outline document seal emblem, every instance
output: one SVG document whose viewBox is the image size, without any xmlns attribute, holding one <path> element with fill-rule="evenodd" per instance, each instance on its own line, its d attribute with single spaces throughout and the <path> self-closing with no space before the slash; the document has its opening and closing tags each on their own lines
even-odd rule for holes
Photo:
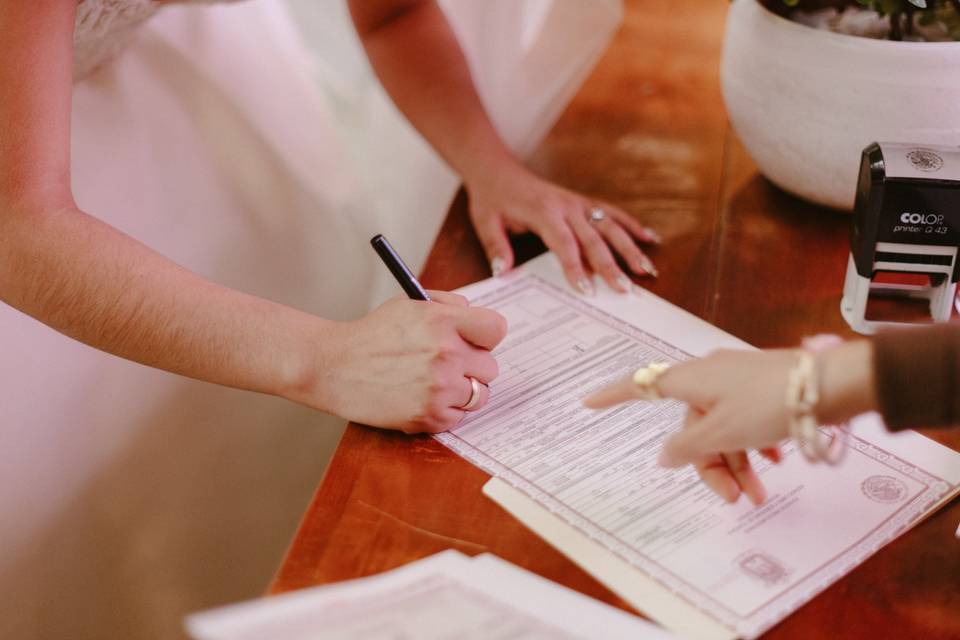
<svg viewBox="0 0 960 640">
<path fill-rule="evenodd" d="M 741 570 L 748 576 L 763 583 L 767 586 L 772 586 L 786 580 L 789 573 L 782 563 L 768 553 L 761 551 L 748 551 L 737 558 L 737 563 Z"/>
<path fill-rule="evenodd" d="M 907 158 L 917 170 L 925 172 L 935 172 L 940 170 L 943 165 L 943 160 L 941 156 L 931 150 L 919 148 L 907 152 Z"/>
<path fill-rule="evenodd" d="M 907 485 L 902 481 L 894 477 L 883 475 L 875 475 L 869 477 L 861 483 L 861 492 L 868 498 L 876 502 L 887 504 L 899 502 L 904 499 L 908 491 Z"/>
</svg>

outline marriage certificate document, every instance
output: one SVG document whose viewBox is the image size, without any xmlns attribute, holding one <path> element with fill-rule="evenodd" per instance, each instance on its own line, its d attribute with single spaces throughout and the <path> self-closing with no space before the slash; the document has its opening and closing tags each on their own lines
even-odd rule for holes
<svg viewBox="0 0 960 640">
<path fill-rule="evenodd" d="M 508 318 L 509 334 L 495 352 L 502 372 L 492 385 L 489 404 L 437 439 L 495 477 L 483 488 L 486 494 L 648 616 L 686 636 L 709 638 L 756 638 L 960 492 L 960 455 L 914 432 L 889 434 L 876 416 L 863 416 L 849 427 L 844 461 L 836 466 L 809 464 L 789 442 L 779 466 L 750 454 L 770 497 L 758 508 L 745 499 L 729 505 L 706 489 L 692 468 L 668 471 L 655 463 L 664 439 L 683 424 L 685 406 L 677 401 L 637 402 L 595 412 L 582 407 L 582 399 L 595 389 L 652 362 L 679 362 L 721 348 L 751 348 L 746 344 L 646 291 L 626 295 L 604 290 L 589 299 L 569 290 L 554 257 L 548 253 L 503 278 L 484 281 L 460 290 L 475 304 L 494 308 Z"/>
</svg>

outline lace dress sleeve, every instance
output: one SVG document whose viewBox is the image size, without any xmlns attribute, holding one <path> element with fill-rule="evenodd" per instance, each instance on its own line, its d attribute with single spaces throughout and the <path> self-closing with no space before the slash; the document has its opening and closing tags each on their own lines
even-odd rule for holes
<svg viewBox="0 0 960 640">
<path fill-rule="evenodd" d="M 129 42 L 138 27 L 156 11 L 158 5 L 152 0 L 79 0 L 74 35 L 74 61 L 73 68 L 75 80 L 86 76 L 102 63 L 115 55 Z"/>
</svg>

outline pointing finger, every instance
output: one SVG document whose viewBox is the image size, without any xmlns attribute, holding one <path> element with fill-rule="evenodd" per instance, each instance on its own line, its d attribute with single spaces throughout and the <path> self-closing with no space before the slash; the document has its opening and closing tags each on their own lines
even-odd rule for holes
<svg viewBox="0 0 960 640">
<path fill-rule="evenodd" d="M 626 377 L 599 390 L 586 397 L 583 401 L 584 406 L 591 409 L 599 409 L 608 407 L 625 402 L 636 399 L 636 388 L 632 375 Z"/>
</svg>

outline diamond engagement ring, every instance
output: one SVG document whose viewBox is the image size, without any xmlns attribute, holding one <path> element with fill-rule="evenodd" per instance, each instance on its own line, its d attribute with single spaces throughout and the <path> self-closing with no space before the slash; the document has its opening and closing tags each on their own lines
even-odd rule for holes
<svg viewBox="0 0 960 640">
<path fill-rule="evenodd" d="M 592 207 L 589 212 L 589 221 L 592 225 L 596 225 L 603 221 L 606 217 L 606 213 L 603 208 L 599 207 Z"/>
</svg>

